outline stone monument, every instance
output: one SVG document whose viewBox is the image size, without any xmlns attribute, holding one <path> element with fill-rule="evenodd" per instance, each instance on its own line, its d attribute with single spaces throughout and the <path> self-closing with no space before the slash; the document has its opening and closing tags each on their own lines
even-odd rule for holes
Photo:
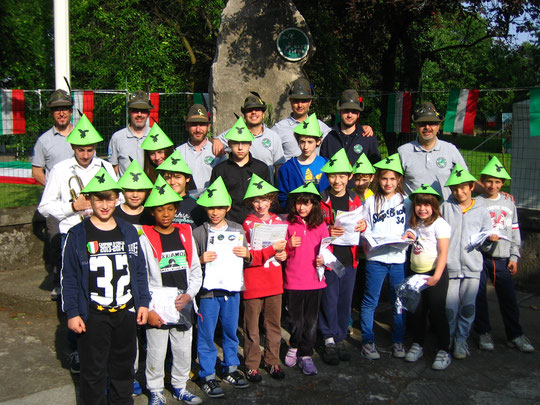
<svg viewBox="0 0 540 405">
<path fill-rule="evenodd" d="M 276 122 L 290 113 L 287 93 L 289 85 L 298 77 L 303 76 L 302 67 L 314 50 L 309 30 L 304 19 L 291 0 L 229 0 L 222 13 L 216 53 L 212 67 L 209 88 L 214 135 L 231 128 L 236 119 L 234 114 L 241 114 L 240 107 L 250 91 L 256 91 L 266 103 L 272 105 L 274 118 Z M 281 33 L 279 50 L 276 42 Z"/>
</svg>

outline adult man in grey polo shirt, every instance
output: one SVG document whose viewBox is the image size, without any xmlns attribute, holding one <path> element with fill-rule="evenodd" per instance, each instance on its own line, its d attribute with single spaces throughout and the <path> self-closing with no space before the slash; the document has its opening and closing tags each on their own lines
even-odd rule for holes
<svg viewBox="0 0 540 405">
<path fill-rule="evenodd" d="M 111 138 L 108 149 L 108 161 L 112 164 L 117 175 L 121 177 L 131 163 L 130 157 L 137 160 L 140 165 L 144 168 L 144 151 L 140 146 L 144 141 L 150 129 L 147 123 L 150 111 L 153 107 L 149 100 L 148 94 L 142 91 L 135 91 L 130 97 L 127 105 L 130 122 L 128 126 L 114 133 Z"/>
<path fill-rule="evenodd" d="M 60 89 L 53 92 L 49 100 L 45 106 L 50 109 L 50 114 L 54 122 L 53 126 L 39 137 L 34 147 L 32 159 L 32 175 L 41 185 L 45 186 L 47 175 L 55 164 L 73 156 L 73 150 L 68 142 L 66 142 L 66 138 L 71 132 L 73 128 L 71 121 L 73 103 L 69 94 L 65 91 Z"/>
<path fill-rule="evenodd" d="M 186 130 L 189 135 L 189 140 L 176 148 L 180 153 L 193 173 L 192 176 L 196 189 L 193 193 L 194 198 L 200 195 L 209 185 L 209 180 L 214 166 L 226 158 L 224 157 L 216 157 L 212 150 L 212 144 L 207 138 L 210 122 L 208 113 L 205 107 L 200 104 L 193 104 L 190 108 L 186 117 Z"/>
<path fill-rule="evenodd" d="M 456 147 L 450 143 L 438 139 L 437 135 L 440 129 L 440 125 L 444 118 L 435 108 L 431 102 L 421 103 L 412 116 L 417 132 L 417 139 L 398 148 L 404 171 L 405 189 L 406 194 L 410 194 L 422 184 L 428 184 L 441 194 L 445 201 L 451 194 L 450 188 L 444 186 L 448 179 L 455 164 L 458 163 L 467 170 L 467 166 L 462 156 Z"/>
<path fill-rule="evenodd" d="M 246 125 L 254 137 L 250 150 L 251 155 L 255 158 L 263 162 L 268 166 L 270 173 L 270 177 L 274 182 L 275 174 L 279 168 L 285 161 L 284 153 L 280 136 L 274 131 L 266 126 L 263 122 L 267 105 L 261 98 L 258 93 L 252 92 L 245 100 L 241 109 Z M 218 136 L 214 143 L 220 141 L 224 146 L 229 153 L 228 143 L 225 137 L 228 130 Z"/>
</svg>

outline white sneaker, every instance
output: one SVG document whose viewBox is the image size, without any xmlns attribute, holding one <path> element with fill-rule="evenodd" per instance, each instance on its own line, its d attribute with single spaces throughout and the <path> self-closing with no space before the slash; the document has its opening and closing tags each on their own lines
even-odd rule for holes
<svg viewBox="0 0 540 405">
<path fill-rule="evenodd" d="M 447 368 L 450 365 L 451 361 L 450 354 L 447 352 L 443 350 L 439 350 L 434 361 L 432 365 L 432 369 L 437 370 L 443 370 Z"/>
<path fill-rule="evenodd" d="M 404 358 L 406 354 L 405 348 L 403 344 L 401 343 L 394 343 L 392 346 L 392 353 L 394 357 L 399 358 Z"/>
<path fill-rule="evenodd" d="M 468 356 L 470 356 L 470 354 L 468 346 L 466 339 L 465 341 L 455 341 L 454 346 L 453 357 L 457 359 L 464 359 Z"/>
<path fill-rule="evenodd" d="M 361 355 L 366 358 L 370 359 L 371 360 L 375 360 L 380 359 L 380 355 L 376 349 L 375 345 L 372 341 L 371 343 L 366 343 L 362 345 Z"/>
<path fill-rule="evenodd" d="M 411 362 L 415 362 L 420 358 L 423 356 L 423 348 L 417 343 L 413 343 L 413 344 L 405 356 L 405 361 Z"/>
<path fill-rule="evenodd" d="M 490 333 L 489 332 L 487 333 L 481 334 L 479 337 L 479 347 L 481 350 L 492 351 L 494 350 L 494 343 Z"/>
<path fill-rule="evenodd" d="M 519 336 L 519 337 L 512 339 L 513 340 L 506 343 L 511 347 L 515 347 L 519 350 L 523 352 L 529 353 L 534 351 L 535 350 L 529 340 L 525 335 L 523 335 Z"/>
</svg>

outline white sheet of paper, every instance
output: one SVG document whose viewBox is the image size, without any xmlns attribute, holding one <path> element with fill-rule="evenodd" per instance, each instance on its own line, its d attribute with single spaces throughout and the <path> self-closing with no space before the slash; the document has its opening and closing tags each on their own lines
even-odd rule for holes
<svg viewBox="0 0 540 405">
<path fill-rule="evenodd" d="M 398 236 L 378 236 L 366 235 L 364 234 L 363 236 L 366 240 L 372 249 L 375 248 L 387 245 L 396 249 L 401 250 L 406 248 L 415 241 L 409 238 L 403 239 Z"/>
<path fill-rule="evenodd" d="M 149 286 L 149 290 L 151 295 L 151 301 L 149 310 L 153 310 L 168 324 L 178 324 L 180 317 L 180 315 L 175 306 L 175 300 L 179 293 L 177 288 L 167 287 Z"/>
<path fill-rule="evenodd" d="M 360 232 L 355 232 L 354 229 L 357 223 L 362 219 L 364 219 L 364 205 L 352 211 L 337 211 L 335 218 L 334 225 L 339 227 L 343 227 L 345 230 L 345 234 L 337 238 L 331 243 L 335 245 L 347 246 L 358 245 L 360 241 Z"/>
<path fill-rule="evenodd" d="M 470 251 L 475 249 L 482 245 L 489 237 L 490 235 L 495 234 L 499 236 L 499 239 L 501 239 L 509 241 L 510 240 L 506 235 L 502 235 L 495 229 L 489 231 L 477 233 L 470 236 L 469 243 L 466 247 L 467 250 Z"/>
<path fill-rule="evenodd" d="M 244 259 L 235 255 L 232 251 L 234 247 L 243 245 L 244 235 L 239 232 L 233 231 L 212 231 L 208 236 L 207 251 L 211 251 L 216 252 L 217 256 L 215 260 L 206 264 L 203 287 L 209 290 L 216 289 L 220 289 L 233 292 L 244 290 L 243 267 L 244 263 Z"/>
<path fill-rule="evenodd" d="M 251 231 L 251 248 L 257 250 L 265 248 L 280 240 L 285 240 L 288 226 L 287 224 L 255 224 Z M 271 262 L 278 266 L 279 264 L 276 259 L 273 257 L 265 262 L 264 267 L 268 268 Z"/>
<path fill-rule="evenodd" d="M 327 237 L 322 239 L 320 247 L 319 254 L 323 257 L 323 261 L 324 265 L 317 268 L 317 273 L 320 282 L 324 276 L 324 266 L 328 267 L 333 270 L 340 279 L 343 275 L 345 268 L 343 265 L 330 250 L 329 247 L 335 239 L 335 237 Z"/>
</svg>

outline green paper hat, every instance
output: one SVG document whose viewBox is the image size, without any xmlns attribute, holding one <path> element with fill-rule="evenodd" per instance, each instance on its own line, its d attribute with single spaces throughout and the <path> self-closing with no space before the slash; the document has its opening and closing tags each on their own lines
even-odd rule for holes
<svg viewBox="0 0 540 405">
<path fill-rule="evenodd" d="M 205 207 L 221 207 L 230 206 L 232 203 L 232 199 L 228 192 L 224 182 L 220 175 L 200 196 L 197 201 L 198 204 Z"/>
<path fill-rule="evenodd" d="M 447 182 L 446 182 L 445 186 L 451 186 L 460 184 L 468 182 L 475 182 L 476 178 L 471 175 L 468 171 L 463 168 L 460 164 L 456 163 Z"/>
<path fill-rule="evenodd" d="M 321 199 L 322 199 L 322 197 L 315 186 L 312 182 L 308 182 L 310 183 L 306 183 L 299 187 L 293 190 L 288 193 L 289 195 L 293 194 L 306 193 L 310 193 L 315 195 Z"/>
<path fill-rule="evenodd" d="M 158 170 L 174 172 L 178 172 L 186 174 L 192 175 L 192 172 L 178 150 L 175 150 L 163 163 L 156 168 Z"/>
<path fill-rule="evenodd" d="M 375 169 L 367 157 L 365 153 L 361 153 L 361 154 L 356 162 L 354 163 L 353 168 L 353 174 L 373 174 L 375 173 Z"/>
<path fill-rule="evenodd" d="M 103 141 L 103 139 L 91 123 L 84 113 L 79 120 L 77 124 L 70 134 L 67 136 L 66 141 L 70 143 L 70 144 L 82 146 L 91 145 Z"/>
<path fill-rule="evenodd" d="M 153 188 L 153 184 L 139 164 L 136 160 L 132 160 L 131 163 L 118 182 L 118 186 L 125 190 L 125 189 L 134 190 L 144 190 Z"/>
<path fill-rule="evenodd" d="M 145 150 L 152 151 L 164 149 L 174 145 L 168 136 L 162 130 L 157 123 L 154 123 L 151 129 L 147 135 L 145 139 L 141 145 L 141 148 Z"/>
<path fill-rule="evenodd" d="M 249 198 L 258 197 L 266 195 L 270 193 L 278 192 L 279 190 L 270 184 L 254 173 L 253 172 L 251 179 L 244 197 L 244 200 Z"/>
<path fill-rule="evenodd" d="M 244 119 L 241 117 L 239 117 L 231 129 L 226 133 L 225 138 L 231 141 L 242 142 L 253 142 L 254 138 L 245 123 Z"/>
<path fill-rule="evenodd" d="M 440 194 L 434 189 L 430 186 L 426 184 L 422 184 L 419 188 L 414 191 L 409 195 L 409 199 L 413 200 L 412 199 L 411 197 L 415 194 L 430 194 L 435 195 L 439 200 L 443 200 Z"/>
<path fill-rule="evenodd" d="M 155 183 L 144 205 L 146 207 L 155 207 L 177 202 L 182 201 L 182 199 L 163 178 L 160 174 L 158 176 Z"/>
<path fill-rule="evenodd" d="M 493 156 L 486 166 L 482 170 L 479 174 L 495 177 L 501 179 L 505 179 L 510 180 L 511 178 L 506 170 L 497 157 Z"/>
<path fill-rule="evenodd" d="M 375 168 L 383 170 L 391 170 L 400 174 L 403 175 L 403 170 L 399 154 L 397 153 L 382 159 L 380 161 L 373 165 Z"/>
<path fill-rule="evenodd" d="M 328 174 L 337 173 L 352 173 L 353 170 L 348 159 L 348 157 L 344 148 L 342 148 L 336 152 L 321 169 L 321 171 Z"/>
<path fill-rule="evenodd" d="M 307 119 L 303 122 L 298 125 L 294 128 L 294 134 L 300 135 L 316 137 L 321 138 L 322 134 L 315 112 L 314 114 L 309 115 Z"/>
<path fill-rule="evenodd" d="M 116 190 L 121 191 L 120 187 L 103 166 L 102 166 L 96 174 L 90 181 L 82 190 L 81 193 L 84 194 L 93 193 L 111 190 Z"/>
</svg>

